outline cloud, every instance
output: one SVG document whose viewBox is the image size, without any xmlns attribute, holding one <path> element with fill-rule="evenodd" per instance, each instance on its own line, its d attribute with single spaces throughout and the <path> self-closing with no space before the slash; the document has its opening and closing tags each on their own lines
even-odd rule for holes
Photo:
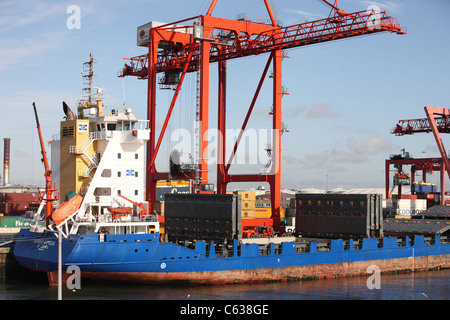
<svg viewBox="0 0 450 320">
<path fill-rule="evenodd" d="M 3 2 L 0 7 L 2 12 L 0 16 L 0 33 L 2 32 L 9 31 L 16 28 L 32 25 L 42 22 L 57 14 L 65 15 L 67 4 L 57 3 L 53 2 L 16 0 L 12 1 Z"/>
<path fill-rule="evenodd" d="M 1 136 L 8 136 L 14 138 L 22 138 L 31 132 L 34 134 L 36 130 L 32 103 L 35 102 L 38 110 L 42 131 L 46 139 L 59 132 L 59 123 L 63 118 L 64 115 L 62 105 L 62 101 L 66 101 L 74 111 L 75 107 L 74 102 L 76 97 L 73 93 L 69 92 L 48 91 L 38 90 L 23 90 L 19 88 L 10 92 L 10 96 L 4 96 L 0 97 L 0 104 L 2 107 L 2 117 L 0 117 L 0 132 Z M 11 119 L 20 119 L 20 126 L 16 120 L 11 121 Z"/>
<path fill-rule="evenodd" d="M 70 16 L 67 10 L 70 4 L 66 2 L 61 2 L 45 0 L 37 0 L 33 1 L 25 0 L 8 0 L 0 3 L 0 36 L 3 43 L 7 43 L 7 45 L 0 46 L 0 71 L 13 68 L 18 63 L 36 64 L 36 56 L 40 54 L 48 52 L 52 50 L 64 48 L 64 45 L 67 40 L 67 26 L 66 21 Z M 79 1 L 83 21 L 89 15 L 97 11 L 93 2 L 83 1 Z M 101 20 L 108 15 L 102 10 Z"/>
<path fill-rule="evenodd" d="M 61 24 L 61 28 L 57 31 L 53 29 L 44 29 L 47 31 L 40 31 L 43 24 L 58 16 L 65 17 L 67 4 L 63 4 L 58 2 L 44 1 L 35 1 L 15 0 L 13 1 L 5 1 L 0 6 L 0 36 L 2 36 L 2 41 L 9 44 L 0 47 L 0 71 L 13 68 L 15 64 L 22 63 L 33 64 L 36 59 L 30 59 L 31 57 L 35 58 L 38 54 L 50 51 L 60 47 L 64 40 L 63 35 L 65 29 L 65 24 Z"/>
<path fill-rule="evenodd" d="M 332 159 L 334 162 L 341 163 L 360 163 L 365 162 L 368 160 L 366 156 L 362 154 L 355 154 L 340 150 L 333 150 L 332 155 Z"/>
<path fill-rule="evenodd" d="M 283 110 L 283 114 L 288 118 L 295 118 L 306 110 L 306 106 L 300 103 L 295 107 L 291 108 L 287 108 Z"/>
<path fill-rule="evenodd" d="M 321 103 L 322 104 L 317 104 L 313 105 L 311 109 L 306 113 L 306 117 L 309 118 L 321 118 L 336 117 L 341 115 L 341 113 L 333 110 L 334 108 L 333 106 L 329 104 Z"/>
<path fill-rule="evenodd" d="M 374 136 L 369 138 L 366 142 L 362 143 L 357 141 L 356 139 L 352 137 L 347 140 L 347 146 L 352 150 L 358 154 L 367 154 L 372 155 L 376 154 L 380 152 L 389 152 L 392 148 L 392 143 L 387 140 L 387 139 Z"/>
<path fill-rule="evenodd" d="M 312 169 L 320 169 L 328 165 L 330 156 L 328 151 L 325 151 L 322 153 L 307 154 L 301 159 L 292 155 L 282 154 L 282 161 L 292 167 L 311 170 Z"/>
<path fill-rule="evenodd" d="M 402 8 L 403 8 L 402 4 L 397 3 L 390 1 L 385 1 L 381 2 L 369 0 L 361 0 L 361 4 L 368 7 L 371 6 L 377 6 L 382 10 L 386 10 L 390 12 L 398 13 L 401 12 Z"/>
<path fill-rule="evenodd" d="M 29 158 L 31 158 L 33 156 L 31 152 L 26 151 L 18 149 L 13 149 L 12 151 L 14 155 L 14 156 L 24 158 L 24 157 Z"/>
<path fill-rule="evenodd" d="M 369 156 L 382 152 L 386 153 L 393 149 L 394 147 L 391 142 L 384 138 L 374 136 L 363 142 L 361 142 L 352 137 L 347 139 L 346 148 L 339 148 L 335 147 L 330 150 L 325 150 L 320 153 L 314 153 L 305 155 L 301 160 L 295 156 L 283 155 L 283 161 L 292 166 L 300 166 L 305 169 L 309 169 L 332 168 L 334 163 L 338 163 L 342 164 L 346 163 L 351 164 L 357 164 L 366 162 L 369 160 Z"/>
<path fill-rule="evenodd" d="M 27 61 L 29 57 L 33 57 L 37 54 L 58 48 L 61 44 L 64 38 L 62 33 L 48 33 L 34 37 L 22 39 L 9 39 L 9 46 L 2 46 L 0 49 L 0 71 L 13 68 L 15 64 Z"/>
<path fill-rule="evenodd" d="M 321 153 L 306 154 L 302 159 L 298 159 L 297 157 L 288 155 L 283 155 L 283 161 L 292 166 L 297 166 L 303 169 L 314 170 L 312 169 L 335 168 L 333 163 L 352 163 L 352 164 L 365 162 L 369 159 L 364 155 L 360 155 L 341 150 L 334 149 L 332 150 L 325 150 Z M 341 171 L 345 171 L 345 168 L 340 167 L 339 170 Z"/>
<path fill-rule="evenodd" d="M 306 155 L 306 161 L 309 165 L 309 168 L 320 168 L 326 166 L 328 162 L 329 158 L 328 152 L 326 152 L 322 153 L 310 154 Z"/>
<path fill-rule="evenodd" d="M 299 15 L 310 17 L 314 17 L 325 18 L 325 16 L 321 14 L 319 14 L 303 11 L 304 10 L 287 9 L 286 12 L 293 13 Z"/>
</svg>

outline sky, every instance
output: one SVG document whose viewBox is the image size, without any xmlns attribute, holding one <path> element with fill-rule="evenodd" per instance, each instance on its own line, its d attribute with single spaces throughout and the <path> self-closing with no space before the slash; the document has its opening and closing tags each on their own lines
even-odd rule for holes
<svg viewBox="0 0 450 320">
<path fill-rule="evenodd" d="M 384 187 L 384 160 L 404 149 L 416 158 L 440 156 L 432 134 L 417 134 L 412 136 L 396 137 L 389 132 L 400 119 L 425 118 L 424 106 L 449 107 L 450 99 L 450 18 L 450 2 L 443 0 L 420 1 L 416 0 L 339 0 L 338 7 L 349 12 L 361 11 L 375 5 L 397 19 L 400 24 L 407 27 L 407 35 L 385 33 L 287 50 L 288 57 L 283 62 L 283 84 L 290 94 L 283 97 L 283 121 L 290 131 L 282 135 L 282 161 L 281 176 L 283 188 L 314 188 L 323 189 L 365 187 L 369 188 Z M 49 142 L 59 131 L 59 122 L 63 119 L 62 100 L 76 110 L 76 101 L 82 97 L 82 65 L 92 53 L 96 61 L 94 85 L 104 89 L 106 109 L 132 108 L 137 118 L 146 119 L 146 81 L 132 77 L 118 78 L 117 74 L 128 58 L 144 54 L 147 50 L 136 45 L 136 28 L 150 21 L 171 22 L 206 13 L 211 0 L 154 0 L 102 1 L 0 0 L 0 138 L 11 138 L 10 182 L 20 184 L 44 184 L 39 142 L 31 103 L 36 102 L 44 139 Z M 232 130 L 240 128 L 268 57 L 264 55 L 228 61 L 227 96 L 227 127 Z M 230 173 L 257 173 L 268 159 L 264 150 L 265 130 L 270 128 L 271 82 L 267 78 L 247 128 L 258 135 L 258 149 L 250 142 L 242 149 L 243 161 L 234 163 Z M 163 140 L 162 149 L 156 162 L 160 171 L 167 170 L 170 150 L 179 143 L 172 138 L 179 128 L 192 132 L 195 104 L 195 74 L 189 74 L 186 78 L 171 120 L 167 139 Z M 274 0 L 279 21 L 286 26 L 327 17 L 330 9 L 319 0 Z M 248 17 L 268 19 L 263 0 L 219 0 L 212 16 L 235 19 L 238 14 L 246 13 Z M 213 128 L 217 126 L 217 67 L 211 64 L 210 123 Z M 157 94 L 157 129 L 161 128 L 173 91 L 161 89 Z M 429 182 L 438 183 L 439 178 L 437 173 L 428 176 Z M 210 178 L 214 183 L 215 171 L 211 165 Z M 79 9 L 79 20 L 74 20 L 75 8 Z M 3 146 L 0 153 L 3 159 Z"/>
</svg>

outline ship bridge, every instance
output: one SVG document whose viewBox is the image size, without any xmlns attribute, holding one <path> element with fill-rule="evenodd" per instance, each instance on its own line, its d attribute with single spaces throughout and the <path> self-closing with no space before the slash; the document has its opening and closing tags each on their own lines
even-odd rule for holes
<svg viewBox="0 0 450 320">
<path fill-rule="evenodd" d="M 93 132 L 116 131 L 141 130 L 149 130 L 148 120 L 137 120 L 132 112 L 131 108 L 127 108 L 124 113 L 117 110 L 112 109 L 111 114 L 104 116 L 90 119 L 90 131 Z"/>
</svg>

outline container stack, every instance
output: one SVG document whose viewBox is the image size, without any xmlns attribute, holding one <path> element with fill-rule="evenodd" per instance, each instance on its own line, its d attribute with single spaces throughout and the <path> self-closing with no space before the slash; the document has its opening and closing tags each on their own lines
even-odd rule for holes
<svg viewBox="0 0 450 320">
<path fill-rule="evenodd" d="M 232 194 L 237 195 L 241 204 L 241 215 L 242 219 L 254 219 L 255 217 L 255 211 L 256 193 L 253 191 L 248 191 L 239 190 L 235 191 L 227 191 L 227 194 Z"/>
<path fill-rule="evenodd" d="M 296 216 L 295 223 L 297 235 L 305 237 L 336 238 L 347 239 L 351 238 L 372 237 L 378 237 L 383 235 L 383 220 L 381 200 L 381 195 L 377 194 L 296 194 Z"/>
<path fill-rule="evenodd" d="M 233 193 L 239 196 L 240 196 L 241 202 L 241 217 L 243 218 L 247 218 L 251 219 L 255 218 L 255 204 L 256 196 L 255 192 L 251 191 L 236 191 Z"/>
<path fill-rule="evenodd" d="M 240 203 L 237 195 L 231 194 L 220 195 L 214 194 L 166 194 L 165 199 L 165 230 L 168 237 L 169 241 L 192 241 L 197 240 L 213 241 L 216 243 L 232 243 L 232 241 L 240 237 L 242 229 L 240 210 Z"/>
<path fill-rule="evenodd" d="M 7 215 L 19 215 L 23 214 L 27 211 L 38 207 L 40 203 L 40 196 L 38 192 L 34 193 L 0 193 L 0 213 Z"/>
</svg>

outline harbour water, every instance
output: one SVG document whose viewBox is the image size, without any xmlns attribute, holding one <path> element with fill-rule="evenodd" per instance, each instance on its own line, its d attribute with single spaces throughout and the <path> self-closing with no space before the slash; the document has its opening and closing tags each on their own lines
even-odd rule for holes
<svg viewBox="0 0 450 320">
<path fill-rule="evenodd" d="M 379 288 L 370 289 L 367 284 L 369 277 L 359 277 L 339 279 L 331 279 L 282 283 L 276 283 L 245 285 L 213 286 L 145 286 L 139 285 L 82 283 L 79 290 L 70 290 L 63 285 L 63 300 L 70 300 L 220 300 L 240 301 L 247 300 L 271 301 L 276 300 L 432 300 L 450 300 L 450 270 L 441 270 L 439 271 L 419 272 L 404 274 L 397 274 L 381 275 L 379 284 Z M 19 279 L 7 279 L 3 270 L 0 276 L 0 300 L 57 300 L 57 288 L 48 286 L 45 282 L 39 282 Z"/>
</svg>

